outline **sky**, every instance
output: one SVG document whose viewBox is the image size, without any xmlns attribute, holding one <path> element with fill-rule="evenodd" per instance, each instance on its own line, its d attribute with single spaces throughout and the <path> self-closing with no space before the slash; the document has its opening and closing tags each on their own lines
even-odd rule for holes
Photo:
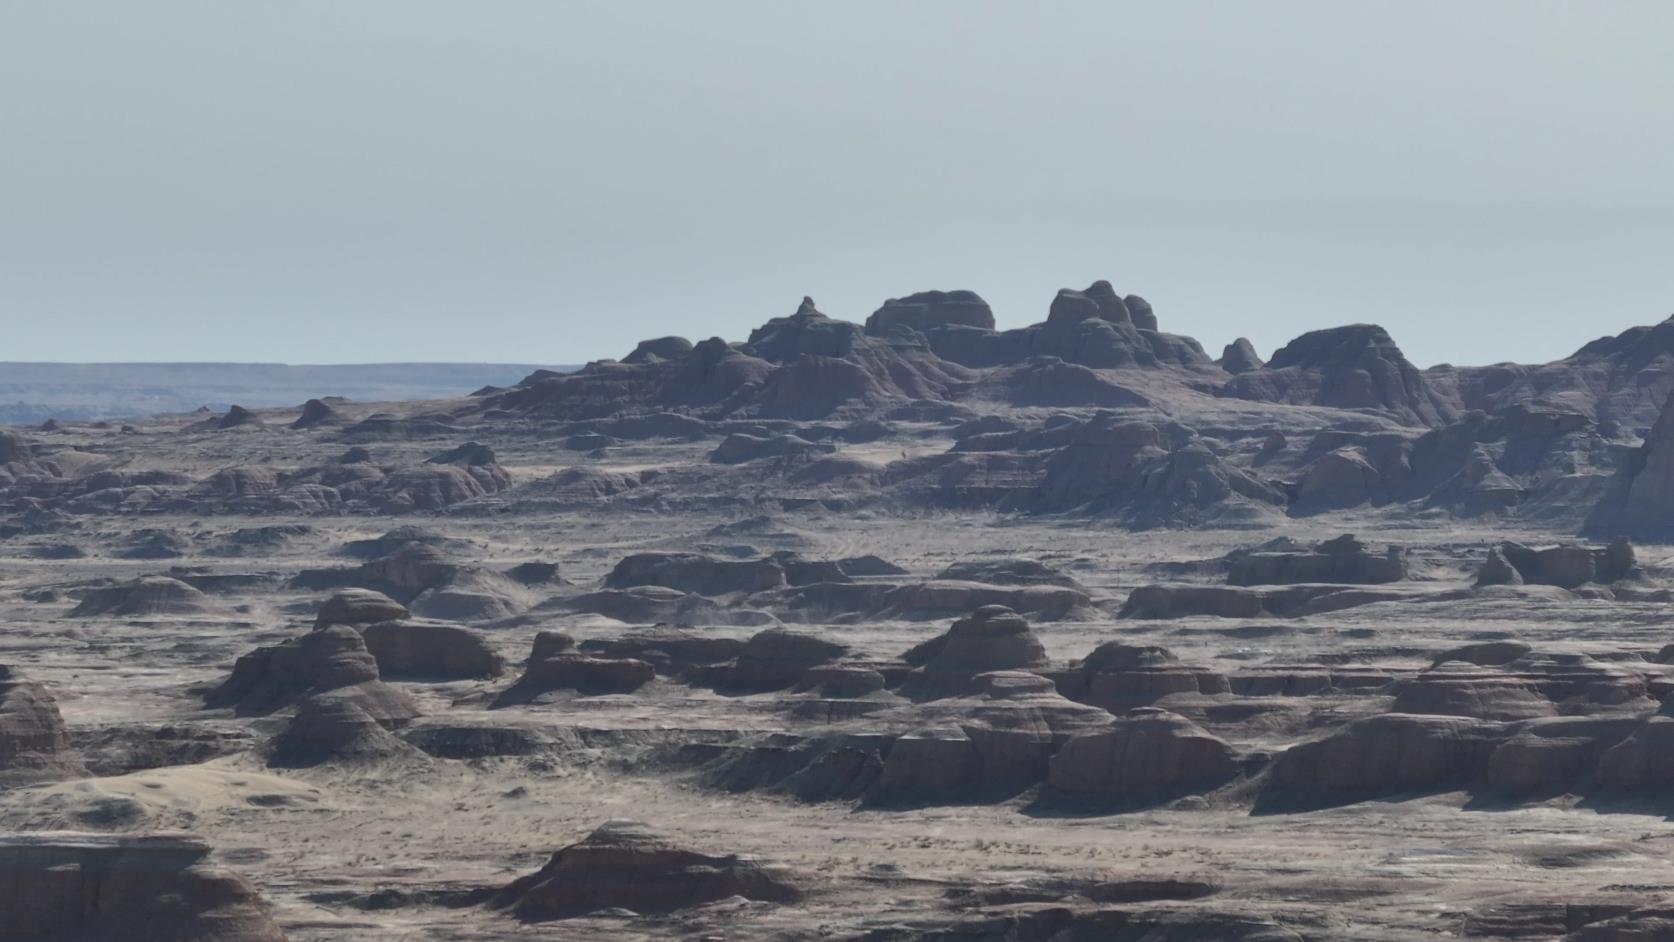
<svg viewBox="0 0 1674 942">
<path fill-rule="evenodd" d="M 1593 338 L 1674 315 L 1674 6 L 1662 0 L 1267 0 L 1263 2 L 652 0 L 15 1 L 0 5 L 0 360 L 356 362 L 378 361 L 573 362 L 625 355 L 639 339 L 670 334 L 737 339 L 811 295 L 829 315 L 861 321 L 887 298 L 933 288 L 979 291 L 1005 328 L 1041 321 L 1056 290 L 1103 279 L 1152 301 L 1164 330 L 1196 336 L 1211 352 L 1244 335 L 1265 355 L 1308 329 L 1380 322 L 1419 365 L 1555 360 Z"/>
</svg>

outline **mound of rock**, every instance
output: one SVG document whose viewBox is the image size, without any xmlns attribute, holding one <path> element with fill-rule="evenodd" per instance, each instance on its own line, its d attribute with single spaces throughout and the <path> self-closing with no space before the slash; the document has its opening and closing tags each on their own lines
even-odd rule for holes
<svg viewBox="0 0 1674 942">
<path fill-rule="evenodd" d="M 796 875 L 749 857 L 737 855 L 712 855 L 684 847 L 669 837 L 635 821 L 608 821 L 581 841 L 559 850 L 539 872 L 515 880 L 498 895 L 494 904 L 525 920 L 561 919 L 606 909 L 623 909 L 642 914 L 668 913 L 731 897 L 778 903 L 798 902 L 805 894 Z"/>
<path fill-rule="evenodd" d="M 1217 362 L 1226 372 L 1236 375 L 1261 369 L 1265 364 L 1250 341 L 1246 338 L 1240 337 L 1225 347 L 1221 358 Z"/>
<path fill-rule="evenodd" d="M 1082 589 L 1081 585 L 1071 576 L 1036 560 L 1018 557 L 988 560 L 965 560 L 951 564 L 937 574 L 937 579 L 1000 585 L 1053 585 Z"/>
<path fill-rule="evenodd" d="M 706 596 L 723 595 L 738 592 L 755 592 L 786 585 L 784 568 L 773 559 L 733 560 L 691 553 L 656 552 L 630 555 L 619 561 L 605 579 L 606 588 L 616 589 L 653 585 Z"/>
<path fill-rule="evenodd" d="M 528 588 L 510 576 L 478 566 L 462 565 L 451 561 L 443 549 L 433 542 L 402 541 L 397 549 L 354 568 L 305 570 L 290 581 L 293 588 L 318 589 L 357 587 L 376 591 L 408 607 L 414 615 L 446 620 L 493 620 L 522 612 L 531 600 Z"/>
<path fill-rule="evenodd" d="M 1334 804 L 1383 795 L 1443 789 L 1468 784 L 1483 773 L 1501 732 L 1497 726 L 1469 718 L 1388 713 L 1357 720 L 1322 738 L 1291 747 L 1274 760 L 1263 801 L 1278 805 Z"/>
<path fill-rule="evenodd" d="M 623 358 L 623 363 L 633 364 L 680 360 L 692 351 L 694 345 L 684 337 L 668 336 L 641 341 L 629 355 Z"/>
<path fill-rule="evenodd" d="M 1108 728 L 1071 737 L 1051 758 L 1049 783 L 1055 795 L 1071 801 L 1097 803 L 1176 796 L 1214 789 L 1236 777 L 1242 767 L 1232 747 L 1185 718 L 1161 709 L 1141 708 L 1120 718 Z"/>
<path fill-rule="evenodd" d="M 180 580 L 165 576 L 145 576 L 114 586 L 95 588 L 87 591 L 78 605 L 70 613 L 71 617 L 138 617 L 160 615 L 197 615 L 218 612 L 219 608 L 203 592 Z"/>
<path fill-rule="evenodd" d="M 1624 535 L 1661 542 L 1674 538 L 1674 392 L 1671 392 L 1642 446 L 1625 461 L 1612 481 L 1610 490 L 1594 509 L 1586 524 L 1587 532 L 1610 537 Z M 1674 317 L 1663 325 L 1664 334 L 1674 337 Z"/>
<path fill-rule="evenodd" d="M 210 708 L 231 708 L 239 715 L 266 715 L 314 695 L 335 691 L 340 698 L 352 700 L 381 723 L 396 725 L 413 719 L 420 712 L 407 695 L 380 682 L 378 664 L 359 631 L 345 624 L 321 628 L 274 646 L 260 647 L 238 659 L 226 681 L 205 695 L 205 705 Z"/>
<path fill-rule="evenodd" d="M 77 942 L 127 942 L 139 938 L 201 942 L 283 942 L 284 936 L 273 921 L 268 907 L 246 880 L 209 863 L 210 846 L 196 837 L 179 834 L 115 835 L 64 832 L 0 835 L 0 938 L 21 940 L 73 940 Z"/>
<path fill-rule="evenodd" d="M 1346 535 L 1317 544 L 1312 550 L 1296 552 L 1262 551 L 1237 554 L 1231 558 L 1228 583 L 1239 586 L 1314 583 L 1382 584 L 1400 581 L 1408 577 L 1405 559 L 1397 547 L 1392 547 L 1383 555 L 1372 554 L 1354 535 Z"/>
<path fill-rule="evenodd" d="M 964 327 L 992 331 L 995 326 L 995 319 L 987 302 L 974 292 L 966 290 L 943 291 L 932 290 L 886 300 L 865 322 L 865 333 L 875 336 L 885 336 L 900 328 L 922 331 L 949 326 Z"/>
<path fill-rule="evenodd" d="M 728 688 L 743 691 L 765 691 L 785 689 L 798 683 L 810 669 L 839 659 L 848 653 L 847 646 L 809 634 L 775 627 L 753 635 L 738 655 L 726 679 Z"/>
<path fill-rule="evenodd" d="M 322 604 L 316 616 L 315 628 L 338 624 L 369 624 L 410 618 L 410 613 L 406 607 L 380 592 L 368 589 L 348 589 L 335 594 Z"/>
<path fill-rule="evenodd" d="M 403 525 L 389 530 L 377 537 L 351 541 L 343 545 L 342 552 L 346 555 L 365 560 L 371 560 L 389 556 L 403 549 L 409 544 L 424 544 L 443 554 L 469 549 L 470 544 L 463 540 L 451 538 L 433 529 L 416 525 Z"/>
<path fill-rule="evenodd" d="M 742 433 L 728 435 L 711 453 L 710 460 L 715 463 L 733 465 L 771 458 L 781 461 L 794 461 L 832 454 L 837 448 L 830 442 L 811 442 L 793 433 L 767 436 L 759 436 Z"/>
<path fill-rule="evenodd" d="M 273 768 L 308 768 L 328 763 L 347 765 L 379 764 L 421 758 L 422 752 L 388 731 L 354 699 L 329 693 L 310 697 L 301 702 L 289 723 L 272 741 L 268 763 Z"/>
<path fill-rule="evenodd" d="M 1106 711 L 1073 702 L 1058 694 L 1050 680 L 1026 671 L 995 671 L 972 677 L 965 696 L 912 710 L 933 724 L 899 737 L 888 749 L 879 778 L 865 797 L 873 804 L 920 804 L 1013 796 L 1047 778 L 1052 754 L 1074 736 L 1106 727 L 1113 719 Z"/>
<path fill-rule="evenodd" d="M 381 677 L 430 680 L 460 680 L 498 677 L 504 672 L 505 662 L 481 634 L 460 626 L 439 621 L 400 619 L 369 624 L 360 629 L 368 650 L 376 660 Z"/>
<path fill-rule="evenodd" d="M 1491 558 L 1478 575 L 1478 584 L 1528 584 L 1551 585 L 1572 589 L 1588 583 L 1608 584 L 1630 577 L 1636 572 L 1636 555 L 1631 541 L 1621 538 L 1604 547 L 1569 544 L 1535 548 L 1509 541 L 1501 543 L 1496 549 L 1497 555 L 1517 573 L 1518 579 L 1513 582 Z"/>
<path fill-rule="evenodd" d="M 1429 387 L 1423 374 L 1407 359 L 1382 327 L 1362 324 L 1320 330 L 1301 335 L 1276 352 L 1264 367 L 1237 374 L 1220 392 L 1224 396 L 1268 402 L 1382 410 L 1408 424 L 1436 426 L 1451 420 L 1456 410 L 1444 397 Z"/>
<path fill-rule="evenodd" d="M 343 420 L 341 415 L 331 405 L 320 399 L 314 398 L 304 403 L 296 420 L 291 423 L 290 428 L 298 430 L 341 424 Z"/>
<path fill-rule="evenodd" d="M 593 638 L 581 643 L 580 650 L 586 654 L 607 658 L 630 658 L 653 665 L 658 674 L 678 678 L 723 667 L 743 653 L 747 642 L 736 638 L 713 636 L 697 632 L 659 627 L 647 630 L 631 631 L 613 638 Z"/>
<path fill-rule="evenodd" d="M 990 605 L 979 608 L 969 616 L 955 621 L 948 631 L 909 649 L 902 658 L 916 669 L 903 685 L 903 691 L 922 699 L 957 695 L 971 689 L 975 676 L 994 671 L 1026 670 L 1048 666 L 1044 647 L 1021 615 L 1006 606 Z"/>
<path fill-rule="evenodd" d="M 1116 712 L 1147 706 L 1164 697 L 1176 694 L 1209 695 L 1230 693 L 1229 679 L 1221 673 L 1181 663 L 1167 648 L 1149 645 L 1133 645 L 1114 641 L 1101 644 L 1082 661 L 1076 670 L 1058 675 L 1059 688 L 1071 699 Z"/>
<path fill-rule="evenodd" d="M 524 672 L 514 684 L 496 696 L 492 704 L 495 708 L 531 702 L 545 694 L 558 691 L 572 691 L 582 695 L 600 695 L 632 693 L 655 679 L 657 672 L 652 664 L 638 658 L 599 656 L 582 653 L 556 645 L 553 639 L 543 640 L 537 637 L 535 652 L 527 663 Z"/>
<path fill-rule="evenodd" d="M 259 426 L 264 424 L 257 414 L 239 405 L 232 405 L 229 409 L 216 423 L 215 428 L 223 430 L 251 426 Z"/>
<path fill-rule="evenodd" d="M 82 774 L 85 770 L 71 748 L 69 736 L 54 698 L 42 685 L 24 679 L 11 667 L 0 664 L 0 787 L 27 782 L 57 779 Z"/>
</svg>

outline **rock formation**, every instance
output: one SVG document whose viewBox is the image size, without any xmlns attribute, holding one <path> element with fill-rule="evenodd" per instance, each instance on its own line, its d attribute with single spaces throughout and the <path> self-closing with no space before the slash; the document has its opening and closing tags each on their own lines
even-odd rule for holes
<svg viewBox="0 0 1674 942">
<path fill-rule="evenodd" d="M 1229 373 L 1236 375 L 1250 372 L 1261 369 L 1265 364 L 1248 339 L 1241 337 L 1227 345 L 1218 364 Z"/>
<path fill-rule="evenodd" d="M 269 714 L 313 695 L 329 692 L 353 701 L 383 724 L 397 725 L 418 716 L 418 710 L 407 695 L 381 683 L 378 665 L 358 630 L 345 624 L 321 628 L 274 646 L 258 648 L 238 659 L 227 679 L 204 697 L 208 708 L 231 708 L 240 716 Z"/>
<path fill-rule="evenodd" d="M 374 764 L 422 759 L 420 751 L 388 731 L 354 699 L 327 694 L 303 699 L 287 726 L 273 739 L 267 764 L 276 768 L 307 768 L 329 763 L 339 765 Z"/>
<path fill-rule="evenodd" d="M 1185 718 L 1163 710 L 1146 708 L 1135 710 L 1105 729 L 1073 736 L 1052 756 L 1049 783 L 1057 796 L 1073 801 L 1097 803 L 1173 796 L 1212 789 L 1236 777 L 1241 767 L 1232 747 Z"/>
<path fill-rule="evenodd" d="M 141 617 L 161 615 L 199 615 L 217 612 L 219 608 L 203 592 L 180 580 L 165 576 L 148 576 L 113 586 L 90 589 L 71 613 L 71 617 Z"/>
<path fill-rule="evenodd" d="M 454 624 L 427 620 L 399 619 L 366 625 L 360 629 L 368 650 L 376 660 L 380 677 L 433 680 L 454 680 L 498 677 L 504 670 L 504 661 L 481 634 Z"/>
<path fill-rule="evenodd" d="M 297 418 L 291 423 L 290 428 L 298 430 L 341 424 L 343 418 L 331 405 L 320 399 L 314 398 L 304 403 Z"/>
<path fill-rule="evenodd" d="M 72 750 L 67 730 L 54 699 L 44 687 L 21 677 L 15 669 L 0 664 L 0 787 L 34 781 L 49 780 L 77 775 L 85 771 Z"/>
<path fill-rule="evenodd" d="M 601 825 L 581 841 L 560 849 L 541 870 L 512 882 L 496 898 L 494 904 L 525 920 L 559 919 L 617 907 L 641 914 L 667 913 L 735 896 L 764 902 L 791 903 L 805 895 L 794 873 L 740 855 L 713 855 L 686 848 L 665 835 L 637 822 L 614 820 Z"/>
<path fill-rule="evenodd" d="M 969 689 L 976 675 L 991 672 L 1044 667 L 1047 663 L 1044 648 L 1023 617 L 1005 606 L 988 605 L 953 623 L 948 631 L 912 648 L 902 658 L 917 670 L 905 686 L 918 696 L 927 698 L 954 695 Z"/>
<path fill-rule="evenodd" d="M 1260 551 L 1236 555 L 1231 561 L 1228 583 L 1241 586 L 1310 583 L 1382 584 L 1403 580 L 1408 576 L 1405 561 L 1396 547 L 1382 555 L 1371 554 L 1361 542 L 1350 534 L 1318 543 L 1312 550 L 1303 552 Z"/>
<path fill-rule="evenodd" d="M 210 846 L 196 837 L 182 834 L 112 835 L 65 832 L 0 835 L 0 937 L 21 940 L 74 940 L 78 942 L 126 942 L 139 938 L 163 940 L 214 940 L 218 942 L 284 942 L 265 903 L 247 881 L 210 863 Z"/>
<path fill-rule="evenodd" d="M 1381 326 L 1361 324 L 1315 331 L 1301 335 L 1276 352 L 1263 368 L 1238 374 L 1222 389 L 1223 396 L 1279 403 L 1319 405 L 1348 409 L 1372 409 L 1384 411 L 1407 424 L 1437 426 L 1453 419 L 1456 409 L 1428 386 L 1424 376 L 1404 355 Z"/>
<path fill-rule="evenodd" d="M 907 328 L 918 331 L 947 326 L 965 327 L 992 331 L 996 322 L 987 302 L 974 292 L 962 290 L 949 291 L 927 291 L 887 300 L 865 322 L 865 333 L 882 337 L 899 328 Z"/>
<path fill-rule="evenodd" d="M 406 607 L 380 592 L 368 589 L 348 589 L 336 593 L 321 605 L 316 617 L 315 628 L 338 624 L 368 624 L 410 618 L 410 613 Z"/>
<path fill-rule="evenodd" d="M 1587 532 L 1606 537 L 1628 536 L 1648 541 L 1667 542 L 1674 538 L 1674 389 L 1640 448 L 1626 459 L 1612 481 L 1610 490 L 1593 510 L 1586 523 Z M 1660 328 L 1674 338 L 1674 317 Z"/>
</svg>

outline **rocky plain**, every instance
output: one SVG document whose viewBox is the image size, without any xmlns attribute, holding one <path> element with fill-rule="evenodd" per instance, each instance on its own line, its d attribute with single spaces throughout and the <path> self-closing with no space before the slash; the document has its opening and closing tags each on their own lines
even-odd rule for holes
<svg viewBox="0 0 1674 942">
<path fill-rule="evenodd" d="M 1674 939 L 1674 375 L 1674 320 L 1603 338 L 1551 364 L 1417 368 L 1382 326 L 1350 325 L 1300 335 L 1265 359 L 1245 340 L 1211 354 L 1142 298 L 1104 282 L 1056 293 L 1033 326 L 1003 331 L 977 293 L 930 291 L 890 300 L 859 322 L 826 315 L 809 299 L 739 340 L 650 339 L 622 357 L 445 400 L 372 404 L 338 399 L 108 422 L 54 421 L 0 431 L 0 938 L 27 940 L 488 940 L 492 939 L 1163 940 Z"/>
</svg>

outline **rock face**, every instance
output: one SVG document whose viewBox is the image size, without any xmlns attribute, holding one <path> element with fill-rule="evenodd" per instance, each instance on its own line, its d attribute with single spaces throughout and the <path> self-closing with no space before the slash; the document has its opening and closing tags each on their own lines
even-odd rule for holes
<svg viewBox="0 0 1674 942">
<path fill-rule="evenodd" d="M 1242 553 L 1232 558 L 1228 578 L 1229 584 L 1241 586 L 1310 583 L 1380 584 L 1401 581 L 1408 576 L 1404 557 L 1394 548 L 1382 555 L 1373 554 L 1351 534 L 1320 543 L 1307 552 L 1262 552 Z"/>
<path fill-rule="evenodd" d="M 785 903 L 798 901 L 805 895 L 792 873 L 739 855 L 712 855 L 682 847 L 671 838 L 635 822 L 617 820 L 604 823 L 584 839 L 557 852 L 540 871 L 514 881 L 501 892 L 494 903 L 525 920 L 559 919 L 616 907 L 643 914 L 668 913 L 735 896 L 758 901 Z"/>
<path fill-rule="evenodd" d="M 1449 422 L 1457 410 L 1427 384 L 1423 374 L 1404 356 L 1383 327 L 1361 324 L 1316 331 L 1301 335 L 1279 350 L 1263 368 L 1237 375 L 1221 390 L 1224 396 L 1262 401 L 1384 411 L 1409 424 L 1435 426 Z"/>
<path fill-rule="evenodd" d="M 315 627 L 323 627 L 336 624 L 368 624 L 410 618 L 410 613 L 407 608 L 380 592 L 368 589 L 350 589 L 335 594 L 322 604 L 316 617 Z"/>
<path fill-rule="evenodd" d="M 71 617 L 138 617 L 160 615 L 191 615 L 211 613 L 220 610 L 203 592 L 180 580 L 164 576 L 148 576 L 114 586 L 90 590 L 71 613 Z"/>
<path fill-rule="evenodd" d="M 1628 536 L 1639 539 L 1658 542 L 1674 541 L 1674 394 L 1671 394 L 1641 447 L 1626 460 L 1612 482 L 1611 490 L 1593 511 L 1586 524 L 1587 532 L 1604 537 Z M 1662 326 L 1674 335 L 1674 318 Z"/>
<path fill-rule="evenodd" d="M 200 942 L 283 942 L 284 937 L 254 888 L 242 878 L 213 866 L 208 859 L 210 847 L 199 838 L 182 834 L 112 835 L 65 832 L 0 835 L 0 937 L 18 940 L 74 940 L 78 942 L 129 942 L 138 938 Z"/>
<path fill-rule="evenodd" d="M 55 700 L 41 684 L 22 679 L 13 668 L 0 664 L 0 787 L 28 782 L 57 779 L 84 773 L 81 762 L 72 752 L 68 734 Z"/>
<path fill-rule="evenodd" d="M 341 698 L 351 699 L 381 722 L 395 725 L 418 716 L 417 708 L 405 694 L 380 683 L 378 665 L 359 632 L 348 625 L 324 627 L 275 646 L 258 648 L 237 660 L 228 679 L 205 696 L 205 706 L 212 708 L 232 707 L 237 715 L 265 715 L 319 693 L 336 692 Z"/>
<path fill-rule="evenodd" d="M 887 300 L 865 323 L 866 334 L 883 337 L 898 328 L 908 328 L 918 331 L 947 326 L 965 327 L 992 331 L 995 326 L 995 319 L 987 302 L 974 292 L 963 290 L 949 291 L 926 291 Z"/>
<path fill-rule="evenodd" d="M 992 671 L 1026 670 L 1047 665 L 1044 648 L 1024 618 L 1006 606 L 990 605 L 979 608 L 969 616 L 955 621 L 947 632 L 914 647 L 904 654 L 903 659 L 918 670 L 904 687 L 921 696 L 947 696 L 967 689 L 975 676 Z"/>
<path fill-rule="evenodd" d="M 504 670 L 504 661 L 478 632 L 444 622 L 405 619 L 380 622 L 360 629 L 367 648 L 376 661 L 380 677 L 435 680 L 456 680 L 499 677 Z"/>
<path fill-rule="evenodd" d="M 1093 802 L 1171 796 L 1213 789 L 1236 777 L 1241 767 L 1231 746 L 1185 718 L 1163 710 L 1141 708 L 1118 720 L 1109 728 L 1072 737 L 1052 756 L 1049 783 L 1056 794 L 1070 800 Z"/>
</svg>

